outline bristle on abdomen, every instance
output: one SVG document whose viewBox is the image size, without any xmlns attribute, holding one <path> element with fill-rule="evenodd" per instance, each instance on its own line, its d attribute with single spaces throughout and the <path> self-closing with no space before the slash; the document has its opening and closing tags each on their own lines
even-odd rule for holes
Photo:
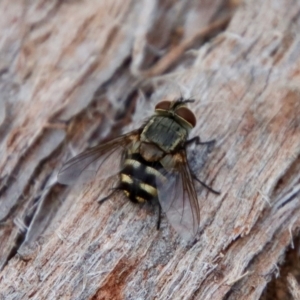
<svg viewBox="0 0 300 300">
<path fill-rule="evenodd" d="M 150 201 L 157 198 L 156 178 L 159 177 L 160 179 L 164 178 L 160 171 L 163 168 L 159 162 L 149 162 L 143 159 L 141 155 L 137 153 L 128 155 L 124 162 L 123 168 L 120 173 L 120 182 L 119 189 L 123 190 L 125 194 L 131 201 L 140 203 L 143 202 Z"/>
</svg>

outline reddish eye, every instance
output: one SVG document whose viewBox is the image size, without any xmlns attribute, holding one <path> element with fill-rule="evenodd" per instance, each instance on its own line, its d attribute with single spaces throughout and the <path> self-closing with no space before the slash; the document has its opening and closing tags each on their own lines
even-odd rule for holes
<svg viewBox="0 0 300 300">
<path fill-rule="evenodd" d="M 172 102 L 170 101 L 160 101 L 162 102 L 157 103 L 155 107 L 155 110 L 169 110 Z"/>
<path fill-rule="evenodd" d="M 191 110 L 190 110 L 186 107 L 179 107 L 176 111 L 176 115 L 177 115 L 183 119 L 190 124 L 191 124 L 192 127 L 195 127 L 196 123 L 196 119 L 195 116 Z"/>
</svg>

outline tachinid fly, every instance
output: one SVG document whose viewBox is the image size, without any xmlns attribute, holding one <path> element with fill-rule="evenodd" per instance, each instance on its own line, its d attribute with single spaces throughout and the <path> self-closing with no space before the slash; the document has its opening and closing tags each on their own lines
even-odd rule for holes
<svg viewBox="0 0 300 300">
<path fill-rule="evenodd" d="M 186 153 L 186 146 L 191 143 L 206 144 L 211 142 L 201 143 L 199 136 L 188 140 L 189 131 L 196 125 L 196 119 L 192 111 L 187 108 L 186 104 L 194 101 L 181 99 L 173 101 L 163 101 L 158 103 L 155 108 L 155 114 L 140 128 L 102 144 L 87 150 L 70 160 L 63 166 L 58 175 L 58 182 L 65 184 L 70 184 L 79 177 L 82 172 L 92 166 L 98 170 L 106 164 L 110 174 L 98 174 L 103 178 L 119 174 L 119 180 L 118 184 L 109 195 L 99 202 L 105 201 L 117 191 L 122 190 L 131 201 L 139 203 L 146 202 L 158 203 L 159 211 L 157 225 L 158 230 L 160 226 L 161 210 L 165 212 L 170 223 L 183 238 L 188 240 L 196 234 L 200 223 L 200 209 L 193 180 L 197 181 L 213 193 L 219 194 L 197 178 L 189 168 Z"/>
</svg>

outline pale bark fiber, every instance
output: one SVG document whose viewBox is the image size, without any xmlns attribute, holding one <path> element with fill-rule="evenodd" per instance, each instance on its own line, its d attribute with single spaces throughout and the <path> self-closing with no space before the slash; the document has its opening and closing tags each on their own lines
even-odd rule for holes
<svg viewBox="0 0 300 300">
<path fill-rule="evenodd" d="M 286 252 L 298 236 L 300 204 L 300 3 L 295 0 L 249 0 L 244 2 L 216 0 L 212 1 L 138 0 L 41 1 L 1 0 L 0 5 L 0 154 L 0 266 L 0 299 L 259 299 L 271 278 L 278 274 Z M 106 196 L 114 181 L 99 182 L 95 176 L 90 183 L 67 187 L 55 183 L 56 174 L 64 162 L 73 155 L 97 143 L 105 136 L 114 137 L 125 124 L 128 131 L 141 125 L 142 119 L 153 112 L 153 105 L 163 98 L 173 99 L 181 95 L 197 99 L 190 107 L 197 116 L 198 123 L 191 136 L 200 135 L 202 140 L 217 139 L 214 149 L 199 147 L 190 151 L 190 158 L 199 178 L 222 192 L 218 197 L 197 186 L 201 212 L 201 223 L 196 243 L 185 244 L 163 217 L 161 231 L 156 231 L 157 210 L 132 204 L 121 193 L 99 206 L 96 200 Z M 291 290 L 287 297 L 299 295 L 299 278 L 289 275 L 287 288 Z M 214 36 L 204 37 L 207 25 L 217 21 Z"/>
</svg>

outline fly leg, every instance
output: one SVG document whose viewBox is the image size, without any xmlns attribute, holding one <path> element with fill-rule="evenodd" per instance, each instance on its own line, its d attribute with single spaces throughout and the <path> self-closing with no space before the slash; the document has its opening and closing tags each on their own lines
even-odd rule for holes
<svg viewBox="0 0 300 300">
<path fill-rule="evenodd" d="M 191 139 L 186 141 L 184 145 L 187 146 L 193 143 L 196 143 L 196 145 L 203 145 L 214 144 L 215 142 L 215 140 L 205 141 L 207 142 L 202 142 L 201 143 L 200 138 L 201 137 L 197 136 Z"/>
<path fill-rule="evenodd" d="M 221 194 L 220 193 L 220 191 L 217 191 L 212 188 L 206 184 L 196 177 L 196 175 L 192 173 L 191 176 L 192 174 L 192 178 L 198 182 L 207 189 L 211 192 L 217 195 Z"/>
<path fill-rule="evenodd" d="M 116 192 L 120 189 L 118 188 L 113 188 L 111 189 L 112 191 L 110 194 L 103 198 L 97 201 L 100 205 L 101 204 L 113 196 L 115 192 Z"/>
<path fill-rule="evenodd" d="M 161 219 L 161 207 L 159 203 L 158 205 L 159 209 L 158 207 L 159 211 L 158 212 L 157 227 L 157 231 L 158 230 L 160 229 Z"/>
<path fill-rule="evenodd" d="M 215 140 L 205 141 L 207 142 L 201 142 L 199 136 L 197 136 L 185 142 L 185 146 L 189 145 L 193 143 L 195 143 L 197 145 L 205 145 L 214 144 L 215 142 Z M 191 172 L 192 178 L 198 182 L 207 189 L 211 192 L 219 196 L 220 192 L 215 190 L 196 177 L 196 175 L 195 174 Z"/>
</svg>

